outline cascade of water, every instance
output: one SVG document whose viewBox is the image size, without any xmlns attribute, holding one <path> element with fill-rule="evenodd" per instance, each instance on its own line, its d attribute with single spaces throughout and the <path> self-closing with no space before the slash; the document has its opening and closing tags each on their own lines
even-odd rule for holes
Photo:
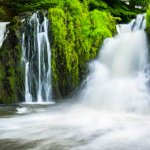
<svg viewBox="0 0 150 150">
<path fill-rule="evenodd" d="M 22 39 L 22 51 L 23 49 L 22 55 L 23 53 L 22 61 L 24 61 L 26 65 L 25 66 L 25 101 L 28 102 L 35 102 L 33 101 L 42 102 L 48 102 L 52 101 L 51 92 L 52 92 L 51 83 L 51 50 L 49 41 L 48 36 L 48 20 L 46 16 L 44 16 L 42 23 L 38 17 L 39 15 L 38 11 L 37 13 L 34 13 L 30 20 L 26 23 L 26 30 L 23 34 Z"/>
<path fill-rule="evenodd" d="M 0 47 L 1 47 L 5 38 L 4 34 L 6 31 L 6 25 L 10 23 L 8 22 L 0 22 Z"/>
<path fill-rule="evenodd" d="M 54 107 L 48 106 L 43 106 L 41 111 L 41 106 L 37 105 L 33 107 L 29 105 L 17 105 L 12 108 L 11 106 L 4 107 L 0 107 L 0 112 L 3 111 L 0 115 L 0 143 L 1 149 L 9 150 L 11 145 L 11 150 L 23 150 L 32 149 L 39 150 L 43 149 L 64 150 L 139 150 L 150 150 L 150 100 L 149 93 L 146 84 L 149 80 L 149 76 L 150 72 L 148 64 L 148 57 L 146 37 L 144 30 L 145 26 L 145 21 L 140 21 L 140 18 L 138 22 L 134 20 L 131 24 L 118 26 L 117 27 L 120 34 L 113 38 L 106 39 L 101 50 L 98 59 L 90 63 L 91 73 L 87 79 L 87 85 L 81 95 L 82 103 L 76 103 L 76 100 L 63 103 L 59 104 Z M 34 49 L 33 53 L 31 48 L 30 48 L 29 60 L 26 62 L 27 70 L 28 81 L 32 81 L 31 70 L 32 65 L 36 68 L 36 72 L 32 71 L 37 82 L 40 80 L 42 87 L 43 80 L 37 76 L 39 74 L 38 57 L 38 49 Z M 25 51 L 22 61 L 28 56 L 29 48 L 26 46 L 33 43 L 33 47 L 38 47 L 37 41 L 31 40 L 35 38 L 30 36 L 30 40 L 23 44 L 23 51 Z M 29 89 L 33 99 L 34 95 L 30 89 L 32 84 L 30 86 L 27 81 L 27 90 Z M 25 33 L 22 38 L 26 40 L 25 37 L 27 33 Z M 36 35 L 37 30 L 32 33 Z M 41 56 L 40 58 L 41 62 L 43 60 Z M 139 17 L 144 18 L 141 14 Z M 42 38 L 41 34 L 38 39 Z M 33 19 L 30 23 L 34 23 Z M 35 85 L 39 88 L 39 84 Z M 36 90 L 38 94 L 40 90 Z M 42 71 L 40 73 L 42 76 Z M 16 112 L 19 116 L 15 114 Z"/>
<path fill-rule="evenodd" d="M 144 30 L 146 26 L 146 23 L 144 17 L 146 15 L 138 15 L 137 18 L 130 23 L 126 25 L 117 25 L 117 29 L 119 34 L 113 38 L 109 38 L 105 40 L 101 50 L 100 51 L 100 55 L 97 60 L 90 63 L 91 73 L 88 78 L 86 87 L 82 94 L 81 99 L 83 104 L 92 107 L 102 110 L 113 111 L 120 111 L 140 113 L 145 114 L 150 113 L 150 99 L 148 89 L 146 85 L 149 81 L 149 75 L 144 72 L 145 68 L 148 63 L 148 54 L 147 39 L 146 34 Z"/>
</svg>

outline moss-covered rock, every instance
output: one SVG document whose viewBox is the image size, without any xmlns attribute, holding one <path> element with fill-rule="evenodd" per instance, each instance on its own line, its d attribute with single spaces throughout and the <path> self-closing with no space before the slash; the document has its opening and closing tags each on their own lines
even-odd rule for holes
<svg viewBox="0 0 150 150">
<path fill-rule="evenodd" d="M 24 64 L 21 63 L 22 53 L 22 49 L 21 44 L 22 34 L 24 31 L 24 24 L 22 23 L 22 19 L 26 16 L 20 15 L 22 16 L 14 17 L 14 18 L 7 27 L 7 29 L 6 34 L 9 29 L 9 31 L 7 37 L 3 43 L 3 44 L 0 50 L 0 103 L 7 104 L 15 103 L 17 102 L 24 101 L 24 88 L 25 90 L 24 83 L 25 83 L 24 78 L 25 68 Z"/>
<path fill-rule="evenodd" d="M 150 6 L 148 10 L 147 9 L 146 18 L 146 27 L 147 25 L 146 31 L 148 39 L 148 43 L 149 51 L 150 53 Z M 150 56 L 149 59 L 150 61 Z"/>
<path fill-rule="evenodd" d="M 63 98 L 69 95 L 73 91 L 78 88 L 79 84 L 84 80 L 87 75 L 88 71 L 87 64 L 88 62 L 96 57 L 101 44 L 104 39 L 108 37 L 112 37 L 116 31 L 115 26 L 116 22 L 115 18 L 108 13 L 102 11 L 96 10 L 89 12 L 88 7 L 88 2 L 82 3 L 78 0 L 69 0 L 62 2 L 64 3 L 54 8 L 50 8 L 48 14 L 48 18 L 51 22 L 51 32 L 50 30 L 51 39 L 50 37 L 52 52 L 52 69 L 53 77 L 52 75 L 53 91 L 53 98 Z"/>
<path fill-rule="evenodd" d="M 4 9 L 2 8 L 4 7 L 0 7 L 0 21 L 2 22 L 7 20 L 6 17 L 7 19 L 7 15 Z"/>
</svg>

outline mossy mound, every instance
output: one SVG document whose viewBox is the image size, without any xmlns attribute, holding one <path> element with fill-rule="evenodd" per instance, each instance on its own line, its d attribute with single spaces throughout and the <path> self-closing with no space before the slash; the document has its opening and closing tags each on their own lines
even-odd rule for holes
<svg viewBox="0 0 150 150">
<path fill-rule="evenodd" d="M 55 96 L 64 97 L 68 95 L 74 90 L 78 88 L 79 85 L 87 75 L 88 71 L 87 64 L 90 60 L 94 59 L 97 55 L 100 47 L 104 39 L 108 37 L 112 37 L 116 32 L 116 27 L 115 29 L 116 22 L 116 18 L 112 17 L 110 14 L 99 10 L 95 10 L 90 12 L 88 10 L 88 3 L 82 3 L 78 0 L 68 0 L 60 4 L 55 8 L 50 8 L 48 12 L 48 18 L 51 22 L 51 38 L 50 38 L 52 50 L 52 61 L 53 83 L 53 93 Z"/>
</svg>

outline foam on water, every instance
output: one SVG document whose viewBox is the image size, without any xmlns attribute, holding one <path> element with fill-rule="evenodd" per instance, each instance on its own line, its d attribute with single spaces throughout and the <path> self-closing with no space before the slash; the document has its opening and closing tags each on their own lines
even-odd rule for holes
<svg viewBox="0 0 150 150">
<path fill-rule="evenodd" d="M 16 116 L 18 117 L 2 118 L 0 120 L 0 140 L 1 148 L 4 149 L 9 150 L 10 146 L 12 150 L 19 150 L 20 148 L 23 150 L 42 150 L 40 149 L 56 150 L 103 150 L 149 150 L 150 146 L 149 140 L 150 138 L 150 118 L 147 116 L 142 116 L 134 114 L 118 113 L 108 113 L 86 107 L 80 107 L 78 104 L 70 109 L 66 109 L 63 105 L 60 110 L 58 107 L 57 109 L 49 108 L 49 111 L 45 112 L 41 112 L 28 115 Z"/>
</svg>

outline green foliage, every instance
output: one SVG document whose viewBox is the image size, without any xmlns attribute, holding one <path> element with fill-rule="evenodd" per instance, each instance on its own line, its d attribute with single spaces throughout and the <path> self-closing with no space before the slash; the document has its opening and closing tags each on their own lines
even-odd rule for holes
<svg viewBox="0 0 150 150">
<path fill-rule="evenodd" d="M 147 29 L 146 29 L 148 34 L 150 35 L 150 6 L 148 10 L 147 9 L 146 19 Z"/>
<path fill-rule="evenodd" d="M 48 17 L 51 22 L 52 29 L 52 33 L 54 37 L 54 42 L 53 40 L 54 45 L 52 47 L 52 67 L 55 85 L 58 85 L 57 81 L 62 79 L 63 84 L 69 84 L 72 82 L 75 89 L 78 85 L 80 80 L 79 75 L 84 71 L 85 67 L 85 63 L 89 61 L 97 56 L 98 49 L 99 49 L 102 42 L 106 37 L 112 37 L 113 33 L 115 33 L 115 26 L 116 22 L 115 18 L 108 13 L 99 10 L 95 10 L 90 12 L 88 10 L 88 3 L 84 2 L 82 3 L 78 0 L 66 0 L 55 8 L 50 8 L 48 13 Z M 71 82 L 67 77 L 71 74 L 72 78 Z M 58 69 L 63 71 L 58 71 Z"/>
<path fill-rule="evenodd" d="M 70 4 L 71 8 L 72 7 L 71 9 L 76 7 L 77 8 L 81 6 L 80 4 L 83 4 L 85 7 L 85 5 L 89 7 L 90 11 L 97 9 L 100 10 L 104 10 L 104 11 L 112 13 L 115 16 L 119 16 L 124 18 L 122 19 L 128 20 L 131 18 L 136 17 L 134 16 L 138 14 L 136 13 L 142 13 L 140 12 L 144 10 L 142 9 L 146 9 L 149 4 L 149 0 L 80 0 L 80 3 L 79 1 L 57 0 L 12 0 L 4 0 L 0 3 L 5 6 L 12 10 L 17 14 L 21 13 L 21 12 L 37 10 L 43 9 L 47 10 L 50 8 L 55 8 L 57 7 L 62 8 L 67 7 L 67 9 Z M 141 9 L 135 9 L 135 6 L 140 6 Z M 79 11 L 79 9 L 72 9 L 75 11 L 74 14 L 77 10 L 80 12 L 81 8 Z M 126 4 L 128 1 L 129 5 Z M 72 3 L 71 6 L 70 3 L 70 2 Z"/>
<path fill-rule="evenodd" d="M 17 20 L 17 17 L 14 17 L 12 21 L 12 22 L 14 25 L 10 28 L 15 31 L 16 30 L 21 26 L 21 22 L 18 18 Z"/>
<path fill-rule="evenodd" d="M 3 0 L 2 4 L 5 6 L 9 7 L 11 9 L 18 14 L 22 12 L 29 11 L 37 10 L 42 9 L 47 9 L 47 11 L 50 7 L 54 7 L 58 4 L 61 3 L 61 0 L 31 0 L 33 1 L 29 0 L 12 0 L 14 1 L 10 0 Z"/>
<path fill-rule="evenodd" d="M 150 3 L 150 1 L 148 0 L 125 0 L 130 3 L 129 4 L 131 8 L 135 8 L 135 6 L 139 6 L 144 9 L 147 9 Z"/>
<path fill-rule="evenodd" d="M 9 69 L 8 72 L 10 75 L 8 78 L 8 79 L 10 83 L 11 89 L 14 93 L 15 87 L 15 71 L 13 67 Z"/>
<path fill-rule="evenodd" d="M 7 17 L 5 12 L 3 8 L 4 7 L 0 7 L 0 21 L 6 20 L 4 19 Z"/>
<path fill-rule="evenodd" d="M 126 4 L 127 1 L 115 0 L 111 1 L 113 0 L 89 0 L 89 9 L 92 10 L 96 9 L 105 11 L 109 13 L 110 12 L 113 16 L 122 18 L 122 22 L 129 22 L 133 17 L 134 19 L 136 15 L 143 12 L 143 10 L 136 8 L 131 8 L 130 5 Z"/>
</svg>

